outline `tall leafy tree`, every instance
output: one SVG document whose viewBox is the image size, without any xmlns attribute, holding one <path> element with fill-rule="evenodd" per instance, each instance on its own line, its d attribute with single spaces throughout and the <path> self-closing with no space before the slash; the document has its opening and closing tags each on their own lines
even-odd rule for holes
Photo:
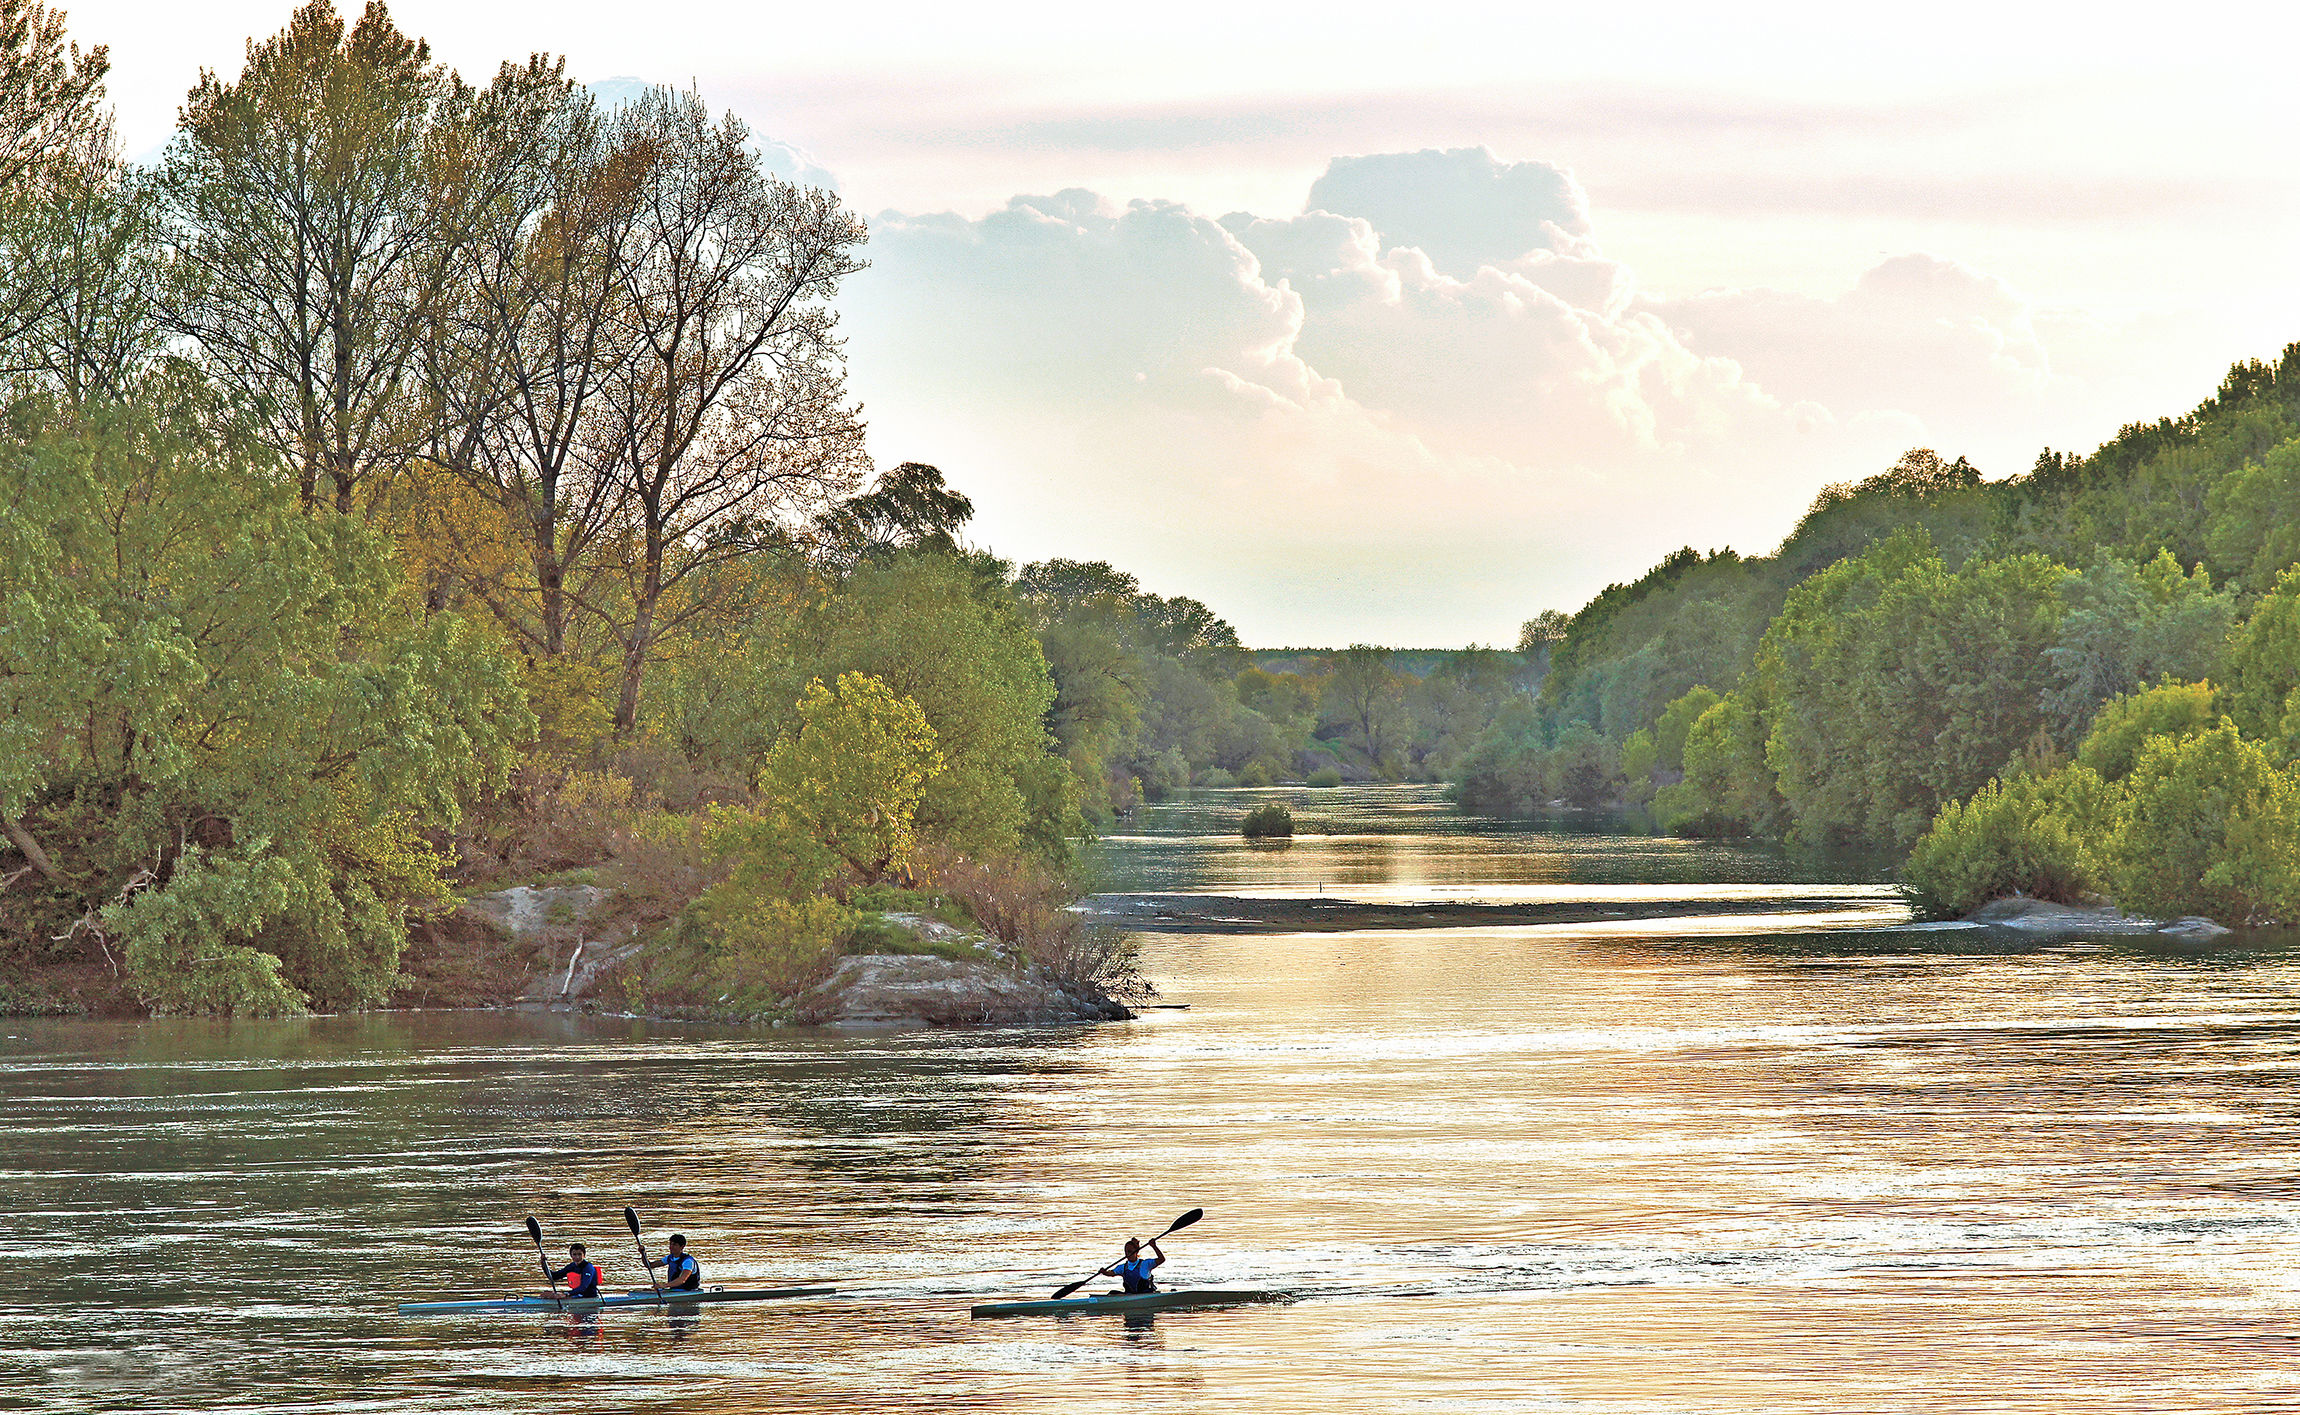
<svg viewBox="0 0 2300 1415">
<path fill-rule="evenodd" d="M 617 316 L 637 351 L 633 366 L 604 390 L 592 444 L 600 474 L 614 481 L 624 508 L 615 592 L 588 600 L 622 649 L 615 721 L 626 732 L 636 723 L 644 669 L 662 639 L 717 608 L 712 571 L 730 560 L 788 543 L 790 527 L 818 516 L 857 484 L 865 464 L 859 409 L 848 398 L 832 300 L 844 278 L 860 269 L 865 227 L 829 192 L 784 182 L 764 170 L 743 125 L 730 116 L 714 122 L 699 95 L 656 88 L 614 116 L 611 141 L 631 170 L 636 206 L 619 265 Z"/>
<path fill-rule="evenodd" d="M 421 42 L 402 34 L 378 0 L 348 30 L 329 0 L 308 0 L 278 35 L 250 45 L 242 72 L 232 81 L 206 70 L 188 96 L 159 180 L 177 257 L 167 305 L 170 324 L 197 343 L 209 371 L 259 423 L 267 439 L 297 470 L 302 502 L 352 510 L 363 482 L 406 463 L 427 441 L 416 394 L 417 353 L 434 324 L 462 200 L 459 183 L 478 174 L 458 166 L 472 95 Z"/>
</svg>

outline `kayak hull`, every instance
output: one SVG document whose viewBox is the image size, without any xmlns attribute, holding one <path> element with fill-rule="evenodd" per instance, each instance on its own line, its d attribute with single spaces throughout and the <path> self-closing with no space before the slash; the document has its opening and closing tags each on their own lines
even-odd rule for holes
<svg viewBox="0 0 2300 1415">
<path fill-rule="evenodd" d="M 1254 1290 L 1186 1289 L 1139 1294 L 1106 1293 L 1068 1299 L 1007 1302 L 972 1306 L 970 1315 L 975 1318 L 1041 1315 L 1143 1313 L 1199 1307 L 1227 1306 L 1285 1300 L 1280 1294 Z"/>
<path fill-rule="evenodd" d="M 827 1295 L 837 1291 L 833 1287 L 815 1286 L 774 1289 L 715 1289 L 657 1294 L 652 1289 L 601 1298 L 554 1300 L 534 1297 L 399 1303 L 397 1310 L 400 1315 L 428 1315 L 485 1312 L 587 1312 L 626 1307 L 658 1308 L 681 1307 L 704 1303 L 761 1301 Z"/>
</svg>

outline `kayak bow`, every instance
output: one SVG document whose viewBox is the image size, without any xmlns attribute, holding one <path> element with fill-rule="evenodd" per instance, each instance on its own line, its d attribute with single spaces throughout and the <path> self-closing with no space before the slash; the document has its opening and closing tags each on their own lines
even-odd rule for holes
<svg viewBox="0 0 2300 1415">
<path fill-rule="evenodd" d="M 1034 1300 L 984 1304 L 971 1307 L 972 1318 L 1079 1313 L 1137 1313 L 1186 1308 L 1223 1306 L 1287 1300 L 1281 1293 L 1253 1290 L 1184 1289 L 1137 1294 L 1107 1293 L 1057 1300 Z"/>
<path fill-rule="evenodd" d="M 830 1286 L 814 1286 L 776 1289 L 675 1291 L 659 1294 L 650 1290 L 596 1298 L 564 1298 L 555 1303 L 551 1298 L 530 1297 L 399 1303 L 397 1310 L 400 1315 L 424 1315 L 481 1312 L 553 1312 L 563 1309 L 569 1312 L 591 1312 L 606 1308 L 641 1307 L 653 1308 L 680 1307 L 701 1303 L 761 1301 L 827 1295 L 837 1290 Z"/>
</svg>

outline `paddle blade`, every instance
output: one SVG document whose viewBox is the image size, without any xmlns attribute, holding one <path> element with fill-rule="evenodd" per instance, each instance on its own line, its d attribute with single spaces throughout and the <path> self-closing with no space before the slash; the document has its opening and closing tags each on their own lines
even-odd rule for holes
<svg viewBox="0 0 2300 1415">
<path fill-rule="evenodd" d="M 1192 1225 L 1201 1219 L 1205 1212 L 1203 1208 L 1196 1208 L 1185 1213 L 1175 1220 L 1165 1232 L 1170 1233 Z"/>
<path fill-rule="evenodd" d="M 1094 1279 L 1089 1278 L 1071 1283 L 1056 1290 L 1050 1300 L 1063 1300 Z"/>
<path fill-rule="evenodd" d="M 624 1211 L 627 1224 L 635 1238 L 640 1236 L 641 1229 L 640 1221 L 633 1207 L 627 1206 Z"/>
<path fill-rule="evenodd" d="M 526 1218 L 526 1228 L 532 1240 L 540 1247 L 542 1241 L 542 1231 L 538 1220 L 532 1214 Z"/>
</svg>

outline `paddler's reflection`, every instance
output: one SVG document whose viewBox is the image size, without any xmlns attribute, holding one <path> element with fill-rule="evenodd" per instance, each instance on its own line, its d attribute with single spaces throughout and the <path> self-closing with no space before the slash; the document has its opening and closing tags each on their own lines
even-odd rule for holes
<svg viewBox="0 0 2300 1415">
<path fill-rule="evenodd" d="M 566 1337 L 571 1347 L 578 1349 L 596 1348 L 600 1343 L 603 1329 L 596 1311 L 589 1313 L 568 1313 L 563 1316 Z"/>
<path fill-rule="evenodd" d="M 699 1327 L 701 1307 L 691 1304 L 672 1306 L 668 1308 L 666 1323 L 671 1337 L 675 1340 L 683 1340 L 692 1334 Z"/>
</svg>

